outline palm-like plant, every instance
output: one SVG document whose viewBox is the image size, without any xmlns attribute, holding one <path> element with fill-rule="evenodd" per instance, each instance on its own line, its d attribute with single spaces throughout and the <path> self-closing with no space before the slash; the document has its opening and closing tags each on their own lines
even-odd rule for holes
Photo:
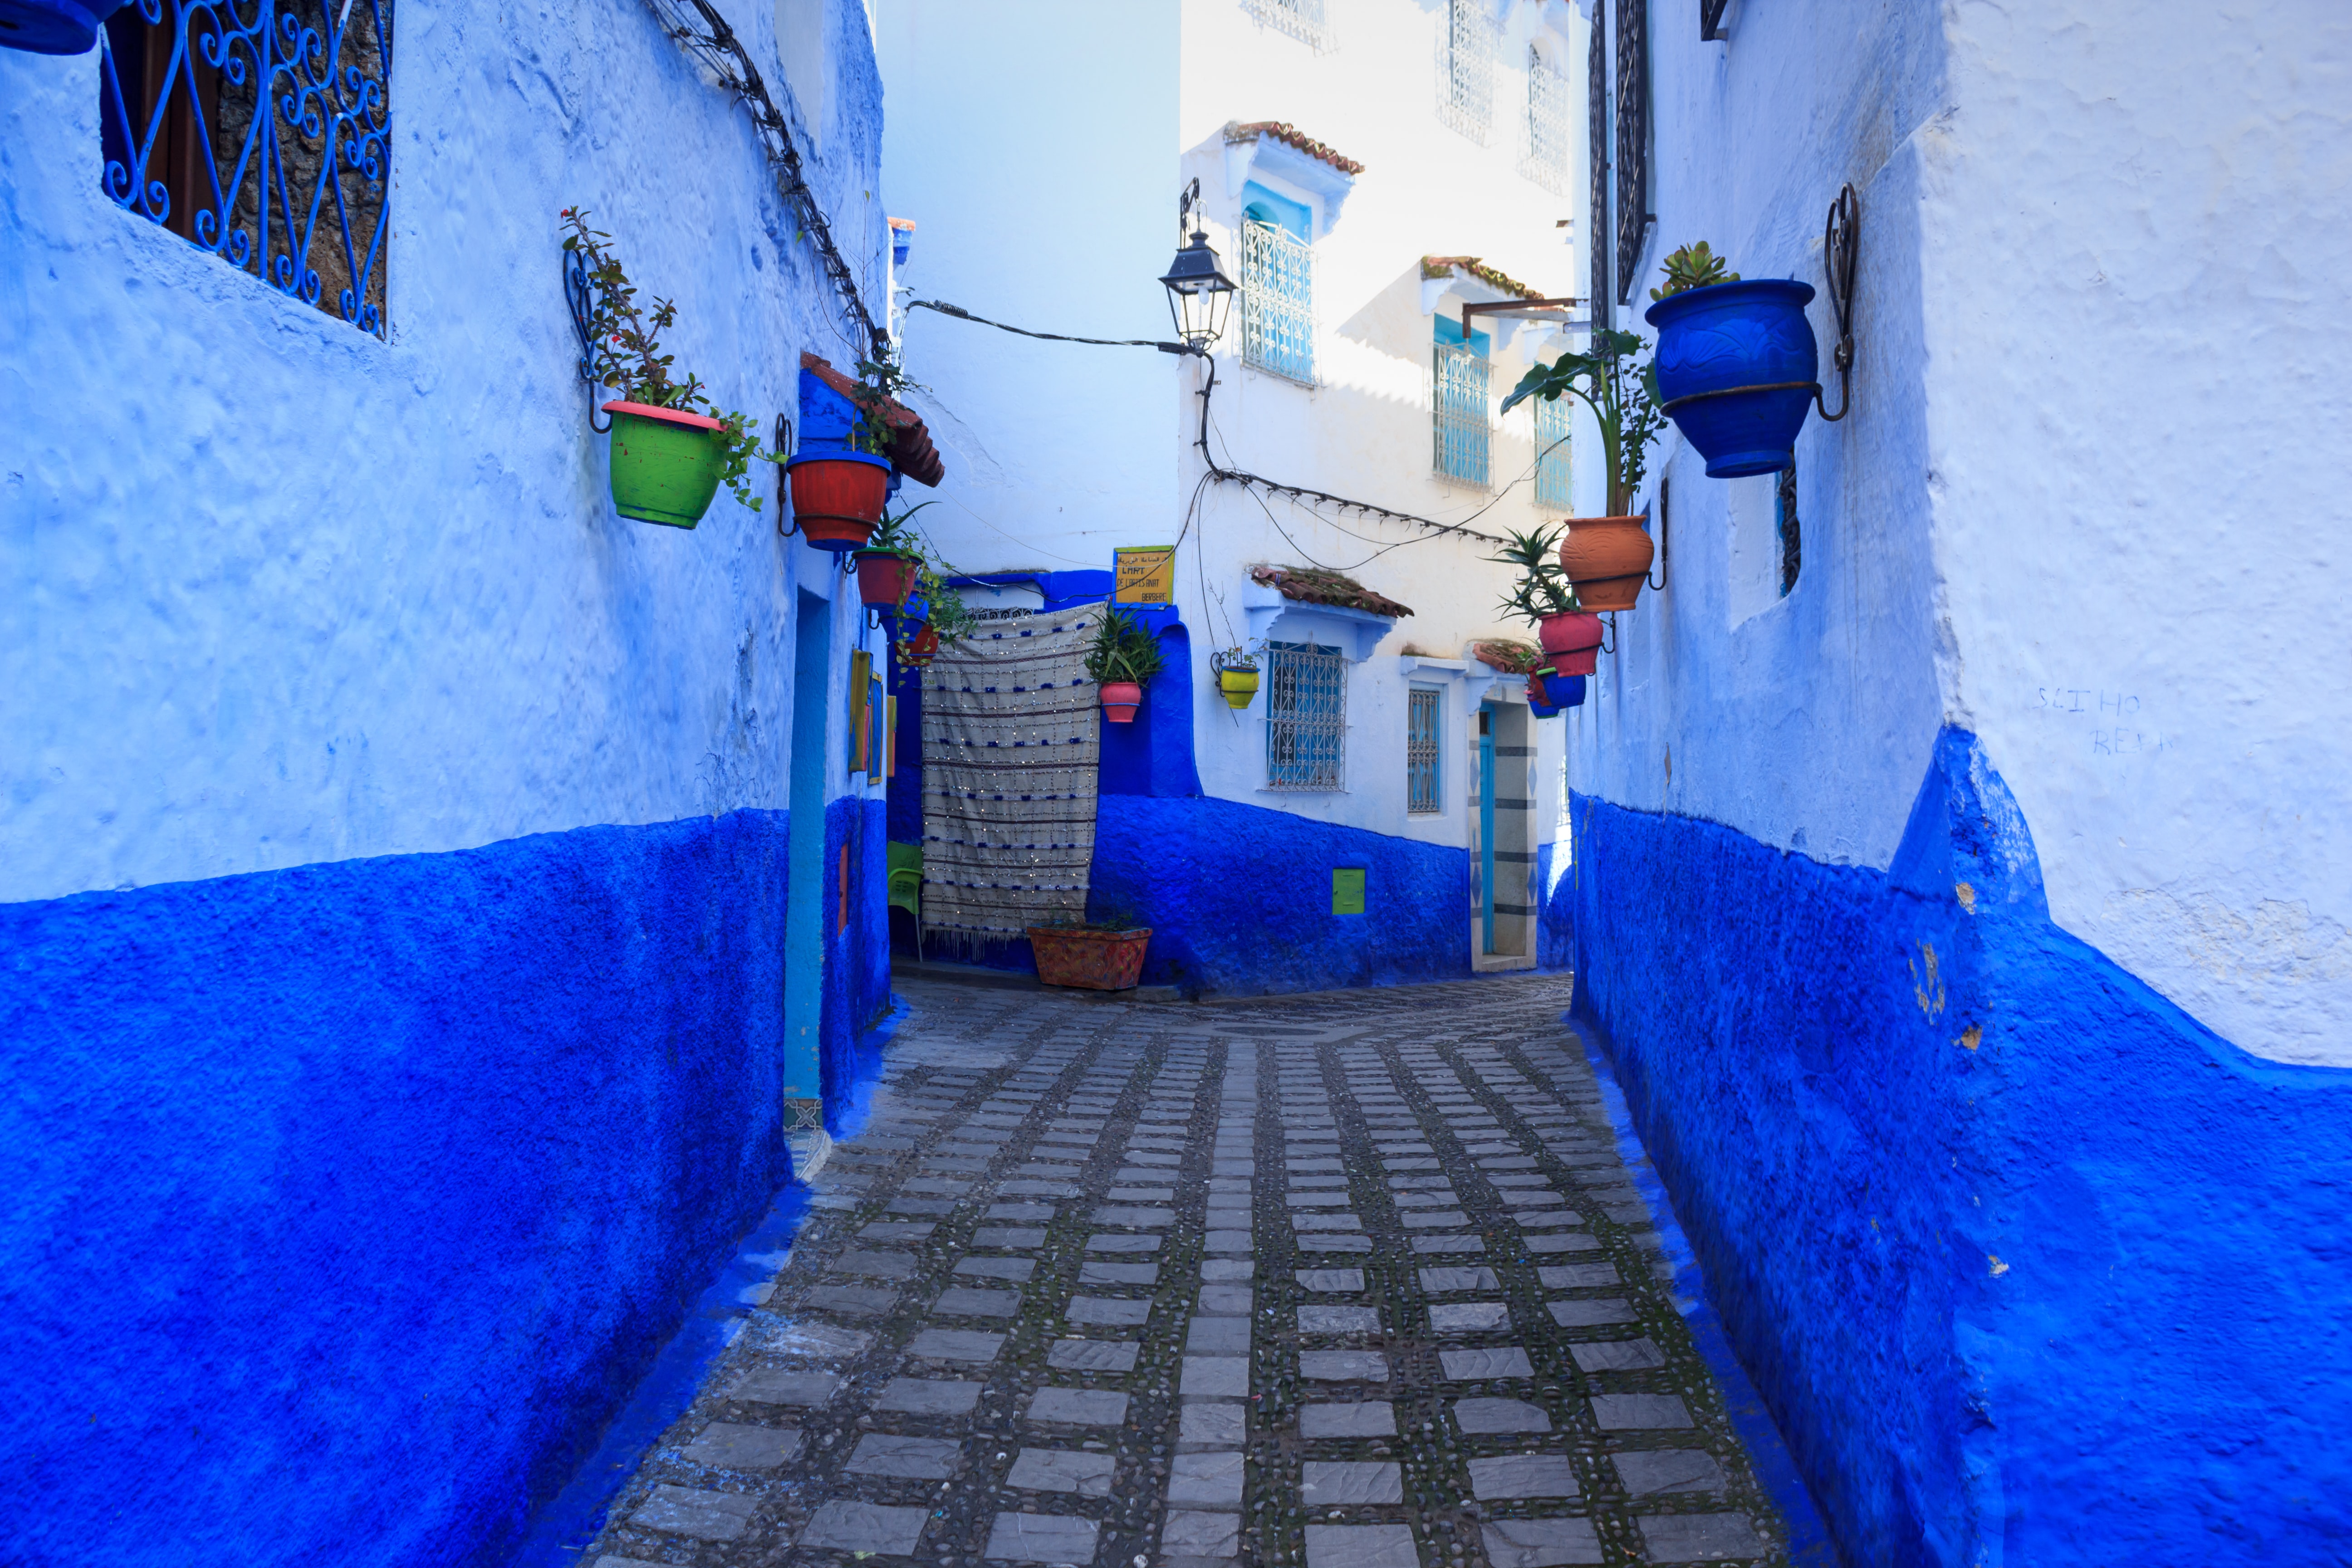
<svg viewBox="0 0 2352 1568">
<path fill-rule="evenodd" d="M 1497 606 L 1506 614 L 1538 625 L 1549 616 L 1575 612 L 1580 606 L 1572 586 L 1557 558 L 1556 549 L 1560 529 L 1509 531 L 1508 542 L 1488 560 L 1519 568 L 1520 574 Z"/>
<path fill-rule="evenodd" d="M 1644 341 L 1637 334 L 1601 327 L 1594 331 L 1591 353 L 1564 354 L 1550 366 L 1537 364 L 1528 371 L 1502 404 L 1504 413 L 1532 395 L 1554 402 L 1564 394 L 1577 397 L 1593 412 L 1599 426 L 1608 479 L 1608 516 L 1630 516 L 1634 493 L 1644 477 L 1647 449 L 1667 421 L 1660 407 L 1653 364 L 1632 363 Z"/>
</svg>

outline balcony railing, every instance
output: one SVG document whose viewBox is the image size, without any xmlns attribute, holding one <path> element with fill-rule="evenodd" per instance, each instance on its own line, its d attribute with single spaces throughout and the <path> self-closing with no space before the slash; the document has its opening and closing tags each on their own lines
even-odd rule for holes
<svg viewBox="0 0 2352 1568">
<path fill-rule="evenodd" d="M 1313 248 L 1276 226 L 1246 219 L 1242 226 L 1242 356 L 1244 363 L 1310 386 L 1315 384 L 1315 324 L 1312 310 Z"/>
<path fill-rule="evenodd" d="M 1490 483 L 1491 441 L 1488 361 L 1468 345 L 1441 343 L 1434 346 L 1433 373 L 1434 437 L 1433 469 L 1441 477 L 1482 487 Z"/>
</svg>

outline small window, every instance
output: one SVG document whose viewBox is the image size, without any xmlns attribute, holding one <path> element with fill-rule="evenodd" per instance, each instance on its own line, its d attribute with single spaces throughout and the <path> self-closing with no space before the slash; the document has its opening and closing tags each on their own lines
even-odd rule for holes
<svg viewBox="0 0 2352 1568">
<path fill-rule="evenodd" d="M 1436 318 L 1433 351 L 1433 471 L 1441 477 L 1482 487 L 1489 484 L 1491 436 L 1488 335 L 1483 332 L 1464 333 L 1459 323 L 1442 316 Z"/>
<path fill-rule="evenodd" d="M 1435 814 L 1442 810 L 1440 771 L 1439 726 L 1441 692 L 1436 689 L 1418 686 L 1409 689 L 1407 756 L 1408 813 L 1412 814 Z"/>
<path fill-rule="evenodd" d="M 1528 90 L 1520 173 L 1553 194 L 1565 195 L 1570 192 L 1570 98 L 1567 76 L 1551 65 L 1533 44 L 1528 48 Z"/>
<path fill-rule="evenodd" d="M 1537 453 L 1536 500 L 1539 507 L 1564 511 L 1572 509 L 1572 448 L 1570 442 L 1571 403 L 1566 396 L 1552 400 L 1532 398 Z"/>
<path fill-rule="evenodd" d="M 1268 648 L 1267 785 L 1270 789 L 1334 791 L 1340 789 L 1345 729 L 1346 661 L 1340 649 L 1303 643 L 1271 643 Z"/>
<path fill-rule="evenodd" d="M 1776 522 L 1780 549 L 1780 595 L 1784 597 L 1791 592 L 1799 578 L 1801 565 L 1801 542 L 1798 502 L 1795 463 L 1793 458 L 1780 470 L 1776 482 Z"/>
<path fill-rule="evenodd" d="M 1438 40 L 1437 107 L 1440 121 L 1483 146 L 1491 135 L 1494 61 L 1498 41 L 1490 0 L 1446 0 L 1445 16 Z"/>
<path fill-rule="evenodd" d="M 1244 0 L 1246 12 L 1260 26 L 1272 28 L 1309 45 L 1318 55 L 1334 47 L 1334 39 L 1326 16 L 1326 0 Z"/>
<path fill-rule="evenodd" d="M 104 25 L 100 75 L 102 189 L 119 205 L 163 227 L 280 290 L 379 336 L 385 333 L 393 0 L 260 0 L 238 12 L 214 0 L 148 0 L 122 7 Z"/>
<path fill-rule="evenodd" d="M 1315 327 L 1312 306 L 1313 251 L 1311 246 L 1311 210 L 1252 182 L 1244 187 L 1241 255 L 1242 358 L 1244 363 L 1310 386 L 1315 384 Z"/>
</svg>

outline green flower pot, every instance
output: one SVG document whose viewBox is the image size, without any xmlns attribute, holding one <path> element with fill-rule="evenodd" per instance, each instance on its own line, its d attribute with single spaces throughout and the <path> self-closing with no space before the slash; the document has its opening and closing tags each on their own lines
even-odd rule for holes
<svg viewBox="0 0 2352 1568">
<path fill-rule="evenodd" d="M 726 428 L 719 420 L 688 411 L 616 401 L 603 405 L 611 417 L 610 486 L 615 510 L 625 518 L 686 529 L 693 529 L 708 510 L 718 488 L 722 462 L 718 434 Z"/>
</svg>

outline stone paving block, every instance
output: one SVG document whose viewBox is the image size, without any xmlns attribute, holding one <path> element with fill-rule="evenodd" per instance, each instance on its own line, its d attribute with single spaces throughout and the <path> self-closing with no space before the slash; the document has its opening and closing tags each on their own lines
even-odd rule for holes
<svg viewBox="0 0 2352 1568">
<path fill-rule="evenodd" d="M 1254 1173 L 1254 1163 L 1246 1160 L 1219 1158 L 1213 1163 L 1212 1169 L 1213 1174 L 1220 1176 L 1247 1176 Z"/>
<path fill-rule="evenodd" d="M 954 1265 L 953 1273 L 1026 1282 L 1031 1278 L 1036 1264 L 1033 1258 L 966 1257 Z"/>
<path fill-rule="evenodd" d="M 597 1557 L 592 1568 L 665 1568 L 662 1564 L 634 1557 L 626 1557 L 607 1553 Z"/>
<path fill-rule="evenodd" d="M 1072 1388 L 1050 1385 L 1039 1389 L 1028 1403 L 1027 1418 L 1034 1422 L 1097 1426 L 1117 1426 L 1124 1423 L 1130 1396 L 1116 1391 Z"/>
<path fill-rule="evenodd" d="M 908 1347 L 908 1353 L 920 1359 L 984 1363 L 994 1361 L 1002 1347 L 1004 1334 L 973 1331 L 930 1329 L 919 1333 Z"/>
<path fill-rule="evenodd" d="M 1681 1492 L 1724 1493 L 1728 1488 L 1728 1480 L 1717 1458 L 1704 1450 L 1675 1448 L 1635 1451 L 1612 1455 L 1611 1459 L 1628 1494 L 1634 1497 Z"/>
<path fill-rule="evenodd" d="M 1431 1171 L 1440 1168 L 1438 1161 L 1433 1157 L 1418 1157 L 1414 1158 L 1391 1158 L 1383 1160 L 1382 1164 L 1385 1170 L 1391 1172 Z"/>
<path fill-rule="evenodd" d="M 1201 1278 L 1207 1282 L 1233 1282 L 1250 1281 L 1254 1277 L 1254 1262 L 1247 1258 L 1205 1258 L 1200 1265 Z"/>
<path fill-rule="evenodd" d="M 1291 1218 L 1294 1230 L 1300 1233 L 1339 1231 L 1360 1231 L 1363 1228 L 1360 1217 L 1352 1212 L 1303 1212 L 1292 1214 Z"/>
<path fill-rule="evenodd" d="M 854 1473 L 918 1479 L 945 1479 L 954 1471 L 961 1451 L 959 1440 L 870 1433 L 862 1436 L 844 1468 Z"/>
<path fill-rule="evenodd" d="M 1763 1557 L 1768 1549 L 1746 1515 L 1732 1513 L 1700 1513 L 1643 1517 L 1638 1523 L 1651 1562 L 1661 1565 Z"/>
<path fill-rule="evenodd" d="M 1254 1308 L 1254 1290 L 1248 1286 L 1217 1285 L 1204 1285 L 1197 1295 L 1200 1312 L 1214 1315 L 1248 1315 Z"/>
<path fill-rule="evenodd" d="M 930 1308 L 934 1315 L 1011 1318 L 1017 1314 L 1022 1299 L 1020 1292 L 954 1287 L 942 1290 Z"/>
<path fill-rule="evenodd" d="M 1183 1357 L 1180 1393 L 1185 1397 L 1237 1398 L 1246 1397 L 1249 1392 L 1249 1363 L 1245 1357 L 1188 1356 Z"/>
<path fill-rule="evenodd" d="M 679 1451 L 691 1463 L 719 1468 L 751 1470 L 772 1468 L 798 1452 L 803 1436 L 796 1428 L 774 1427 L 716 1421 L 708 1424 L 695 1440 Z"/>
<path fill-rule="evenodd" d="M 1695 1424 L 1683 1400 L 1677 1395 L 1647 1394 L 1596 1394 L 1588 1399 L 1599 1426 L 1604 1430 L 1641 1430 L 1690 1428 Z"/>
<path fill-rule="evenodd" d="M 1307 1506 L 1320 1507 L 1398 1504 L 1403 1501 L 1401 1470 L 1397 1463 L 1382 1461 L 1307 1461 L 1303 1465 L 1301 1500 Z"/>
<path fill-rule="evenodd" d="M 1538 1280 L 1546 1289 L 1575 1289 L 1618 1285 L 1621 1279 L 1614 1264 L 1603 1262 L 1539 1267 Z"/>
<path fill-rule="evenodd" d="M 1244 1433 L 1244 1406 L 1240 1404 L 1202 1400 L 1189 1400 L 1181 1406 L 1180 1436 L 1182 1442 L 1223 1446 L 1237 1445 L 1242 1441 Z"/>
<path fill-rule="evenodd" d="M 1305 1527 L 1307 1568 L 1420 1568 L 1420 1560 L 1411 1526 L 1399 1524 L 1351 1525 L 1308 1524 Z"/>
<path fill-rule="evenodd" d="M 1160 1237 L 1147 1236 L 1095 1235 L 1089 1239 L 1087 1250 L 1095 1252 L 1129 1253 L 1157 1251 L 1160 1245 Z M 1043 1232 L 1039 1232 L 1040 1240 L 1037 1245 L 1042 1245 Z"/>
<path fill-rule="evenodd" d="M 1379 1312 L 1373 1308 L 1354 1306 L 1306 1305 L 1296 1310 L 1299 1332 L 1327 1334 L 1378 1331 L 1380 1325 Z"/>
<path fill-rule="evenodd" d="M 637 1528 L 710 1541 L 731 1541 L 740 1538 L 760 1504 L 759 1498 L 668 1485 L 656 1485 L 650 1499 L 630 1516 L 629 1524 Z"/>
<path fill-rule="evenodd" d="M 1172 1209 L 1162 1207 L 1141 1207 L 1111 1205 L 1095 1207 L 1090 1217 L 1097 1225 L 1127 1226 L 1140 1229 L 1165 1228 L 1173 1225 L 1175 1218 Z"/>
<path fill-rule="evenodd" d="M 1540 1406 L 1518 1400 L 1495 1397 L 1477 1397 L 1454 1400 L 1453 1409 L 1457 1426 L 1466 1435 L 1484 1435 L 1549 1432 L 1554 1428 L 1549 1414 Z"/>
<path fill-rule="evenodd" d="M 971 1413 L 983 1385 L 978 1382 L 899 1377 L 889 1380 L 877 1399 L 874 1408 L 880 1411 L 929 1415 L 958 1415 Z"/>
<path fill-rule="evenodd" d="M 1525 1349 L 1514 1346 L 1510 1347 L 1444 1350 L 1438 1353 L 1444 1375 L 1450 1381 L 1468 1381 L 1502 1378 L 1528 1378 L 1535 1375 Z"/>
<path fill-rule="evenodd" d="M 802 1298 L 803 1307 L 847 1316 L 874 1317 L 887 1313 L 897 1302 L 898 1293 L 887 1288 L 841 1285 L 826 1285 L 810 1289 Z"/>
<path fill-rule="evenodd" d="M 1024 1447 L 1020 1450 L 1005 1484 L 1019 1489 L 1062 1491 L 1092 1497 L 1107 1497 L 1110 1492 L 1117 1460 L 1107 1453 Z"/>
<path fill-rule="evenodd" d="M 1099 1526 L 1094 1521 L 1056 1515 L 1003 1512 L 997 1513 L 985 1552 L 986 1557 L 1010 1562 L 1062 1564 L 1091 1564 L 1096 1553 Z"/>
<path fill-rule="evenodd" d="M 1339 1173 L 1345 1170 L 1341 1161 L 1334 1157 L 1310 1157 L 1307 1158 L 1293 1158 L 1286 1161 L 1286 1167 L 1290 1173 L 1315 1172 Z"/>
<path fill-rule="evenodd" d="M 1637 1321 L 1637 1316 L 1631 1304 L 1620 1297 L 1578 1300 L 1558 1300 L 1548 1303 L 1549 1312 L 1558 1325 L 1572 1328 L 1606 1326 Z"/>
<path fill-rule="evenodd" d="M 985 1212 L 985 1217 L 992 1221 L 1051 1222 L 1058 1213 L 1055 1204 L 1025 1201 L 992 1204 Z"/>
<path fill-rule="evenodd" d="M 1187 1507 L 1239 1510 L 1242 1504 L 1244 1482 L 1244 1456 L 1239 1450 L 1178 1455 L 1171 1462 L 1167 1491 L 1169 1504 Z"/>
<path fill-rule="evenodd" d="M 1251 1345 L 1251 1322 L 1247 1317 L 1201 1316 L 1192 1319 L 1188 1330 L 1185 1349 L 1189 1353 L 1208 1355 L 1246 1354 Z"/>
<path fill-rule="evenodd" d="M 1043 1227 L 1003 1226 L 982 1226 L 974 1230 L 971 1243 L 977 1247 L 992 1247 L 1011 1249 L 1032 1248 L 1044 1246 L 1046 1232 Z"/>
<path fill-rule="evenodd" d="M 1523 1154 L 1480 1158 L 1475 1163 L 1481 1170 L 1493 1171 L 1523 1170 L 1533 1168 L 1538 1163 L 1536 1157 Z"/>
<path fill-rule="evenodd" d="M 1305 1403 L 1299 1406 L 1299 1430 L 1302 1437 L 1312 1439 L 1385 1438 L 1396 1436 L 1397 1428 L 1392 1403 L 1385 1401 L 1370 1400 L 1351 1403 L 1320 1401 Z"/>
<path fill-rule="evenodd" d="M 862 1355 L 874 1341 L 872 1332 L 812 1320 L 796 1320 L 785 1322 L 769 1335 L 763 1348 L 774 1353 L 802 1359 L 823 1360 L 844 1360 Z"/>
<path fill-rule="evenodd" d="M 1636 1339 L 1580 1342 L 1570 1346 L 1570 1352 L 1580 1370 L 1589 1373 L 1638 1371 L 1652 1369 L 1664 1365 L 1664 1358 L 1659 1348 L 1645 1337 Z"/>
<path fill-rule="evenodd" d="M 1072 1323 L 1099 1326 L 1139 1326 L 1148 1320 L 1153 1303 L 1150 1299 L 1135 1300 L 1080 1296 L 1072 1298 L 1066 1310 L 1066 1321 Z"/>
<path fill-rule="evenodd" d="M 1313 1381 L 1332 1382 L 1353 1381 L 1385 1382 L 1389 1376 L 1389 1367 L 1386 1356 L 1381 1352 L 1365 1351 L 1304 1351 L 1298 1355 L 1301 1377 Z"/>
<path fill-rule="evenodd" d="M 1166 1517 L 1160 1531 L 1160 1552 L 1163 1562 L 1172 1558 L 1221 1560 L 1237 1557 L 1240 1548 L 1240 1516 L 1236 1513 L 1186 1510 L 1171 1510 Z"/>
<path fill-rule="evenodd" d="M 1485 1249 L 1483 1239 L 1476 1236 L 1432 1235 L 1411 1237 L 1412 1249 L 1415 1254 L 1483 1253 Z"/>
<path fill-rule="evenodd" d="M 1553 1254 L 1598 1250 L 1601 1245 L 1598 1239 L 1585 1232 L 1566 1231 L 1528 1235 L 1523 1237 L 1523 1244 L 1528 1251 L 1534 1254 Z"/>
<path fill-rule="evenodd" d="M 1482 1531 L 1490 1568 L 1569 1568 L 1572 1565 L 1599 1564 L 1608 1561 L 1591 1521 L 1587 1519 L 1513 1519 L 1486 1522 Z"/>
<path fill-rule="evenodd" d="M 1156 1263 L 1129 1264 L 1088 1260 L 1081 1264 L 1079 1284 L 1131 1285 L 1151 1286 L 1157 1282 L 1159 1267 Z"/>
<path fill-rule="evenodd" d="M 1328 1208 L 1348 1205 L 1352 1200 L 1351 1195 L 1345 1187 L 1320 1191 L 1293 1192 L 1286 1195 L 1286 1206 L 1295 1209 Z"/>
<path fill-rule="evenodd" d="M 1580 1490 L 1570 1460 L 1561 1454 L 1523 1454 L 1473 1458 L 1468 1465 L 1474 1495 L 1482 1501 L 1535 1498 L 1576 1498 Z"/>
<path fill-rule="evenodd" d="M 918 1215 L 942 1215 L 952 1213 L 957 1205 L 953 1200 L 919 1198 L 901 1196 L 892 1199 L 886 1206 L 885 1213 Z"/>
<path fill-rule="evenodd" d="M 1312 1292 L 1328 1293 L 1360 1294 L 1365 1290 L 1365 1273 L 1360 1268 L 1318 1268 L 1295 1271 L 1300 1288 Z"/>
<path fill-rule="evenodd" d="M 1113 1186 L 1108 1195 L 1114 1203 L 1131 1205 L 1164 1205 L 1174 1202 L 1176 1194 L 1173 1187 L 1129 1184 Z M 1127 1224 L 1148 1223 L 1128 1220 L 1115 1221 L 1106 1220 L 1101 1217 L 1108 1210 L 1097 1209 L 1096 1213 L 1098 1223 L 1120 1223 Z"/>
<path fill-rule="evenodd" d="M 1303 1252 L 1326 1253 L 1370 1253 L 1374 1247 L 1370 1237 L 1360 1233 L 1327 1233 L 1299 1236 L 1297 1239 L 1297 1249 Z"/>
<path fill-rule="evenodd" d="M 1140 1349 L 1139 1342 L 1066 1338 L 1055 1342 L 1048 1352 L 1048 1365 L 1060 1370 L 1095 1371 L 1124 1373 L 1132 1371 Z"/>
<path fill-rule="evenodd" d="M 854 1250 L 844 1254 L 830 1264 L 828 1271 L 863 1277 L 898 1279 L 911 1278 L 916 1270 L 916 1260 L 911 1254 L 895 1251 Z"/>
<path fill-rule="evenodd" d="M 824 1405 L 842 1385 L 845 1379 L 833 1373 L 761 1371 L 752 1373 L 738 1383 L 727 1397 L 740 1402 L 796 1406 L 815 1406 Z"/>
<path fill-rule="evenodd" d="M 1507 1305 L 1500 1301 L 1474 1301 L 1469 1302 L 1433 1304 L 1428 1310 L 1433 1331 L 1442 1333 L 1452 1331 L 1489 1331 L 1509 1328 L 1510 1321 Z"/>
<path fill-rule="evenodd" d="M 1244 1229 L 1222 1228 L 1207 1232 L 1204 1240 L 1204 1249 L 1212 1253 L 1245 1254 L 1255 1251 L 1250 1231 Z"/>
</svg>

